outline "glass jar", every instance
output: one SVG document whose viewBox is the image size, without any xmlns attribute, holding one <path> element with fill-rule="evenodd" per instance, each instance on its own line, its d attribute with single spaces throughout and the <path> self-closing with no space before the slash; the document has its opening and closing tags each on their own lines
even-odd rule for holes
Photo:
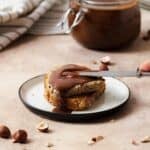
<svg viewBox="0 0 150 150">
<path fill-rule="evenodd" d="M 69 26 L 69 30 L 76 41 L 77 41 L 85 47 L 92 49 L 114 49 L 121 48 L 127 46 L 133 42 L 138 36 L 140 32 L 141 21 L 139 5 L 138 4 L 138 0 L 70 0 L 70 8 L 66 15 L 67 15 Z"/>
</svg>

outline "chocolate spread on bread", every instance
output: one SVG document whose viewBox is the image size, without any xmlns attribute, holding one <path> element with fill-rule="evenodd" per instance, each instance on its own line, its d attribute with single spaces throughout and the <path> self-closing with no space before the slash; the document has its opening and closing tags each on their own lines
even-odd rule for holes
<svg viewBox="0 0 150 150">
<path fill-rule="evenodd" d="M 72 64 L 68 64 L 68 65 L 63 66 L 60 68 L 52 72 L 51 74 L 49 83 L 58 90 L 60 91 L 64 91 L 71 88 L 72 87 L 78 84 L 83 84 L 91 81 L 94 79 L 87 77 L 81 77 L 75 74 L 77 73 L 74 72 L 78 71 L 82 71 L 89 70 L 89 69 L 83 66 L 80 66 Z"/>
</svg>

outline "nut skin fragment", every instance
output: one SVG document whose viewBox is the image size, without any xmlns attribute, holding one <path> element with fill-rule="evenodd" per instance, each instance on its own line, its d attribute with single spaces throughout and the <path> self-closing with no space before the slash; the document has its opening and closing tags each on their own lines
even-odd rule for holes
<svg viewBox="0 0 150 150">
<path fill-rule="evenodd" d="M 41 132 L 48 132 L 49 131 L 49 127 L 48 123 L 47 123 L 43 121 L 39 123 L 36 128 Z"/>
<path fill-rule="evenodd" d="M 27 141 L 27 136 L 28 136 L 26 131 L 24 130 L 17 130 L 12 136 L 14 144 L 15 143 L 26 143 Z"/>
<path fill-rule="evenodd" d="M 10 138 L 11 134 L 11 133 L 8 127 L 4 125 L 0 125 L 0 137 L 5 138 Z"/>
<path fill-rule="evenodd" d="M 99 141 L 103 140 L 105 138 L 102 136 L 96 136 L 98 137 L 93 137 L 88 141 L 88 145 L 92 145 Z"/>
<path fill-rule="evenodd" d="M 141 143 L 149 143 L 150 141 L 150 136 L 145 136 L 141 141 Z"/>
<path fill-rule="evenodd" d="M 47 147 L 53 147 L 54 145 L 52 143 L 48 142 L 47 145 Z"/>
</svg>

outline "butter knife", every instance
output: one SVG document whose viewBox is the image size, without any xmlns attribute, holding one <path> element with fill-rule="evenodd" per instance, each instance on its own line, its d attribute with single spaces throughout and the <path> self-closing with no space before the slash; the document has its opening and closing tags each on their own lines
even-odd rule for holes
<svg viewBox="0 0 150 150">
<path fill-rule="evenodd" d="M 76 73 L 80 76 L 95 77 L 140 77 L 145 76 L 149 77 L 148 76 L 150 77 L 150 72 L 133 71 L 80 71 Z"/>
</svg>

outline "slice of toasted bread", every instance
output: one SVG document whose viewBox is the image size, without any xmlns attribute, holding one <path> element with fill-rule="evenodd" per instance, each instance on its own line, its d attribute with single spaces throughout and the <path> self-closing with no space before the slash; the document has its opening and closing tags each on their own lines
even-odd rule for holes
<svg viewBox="0 0 150 150">
<path fill-rule="evenodd" d="M 81 85 L 77 85 L 73 87 L 64 93 L 63 96 L 66 108 L 72 110 L 83 110 L 88 108 L 93 105 L 94 102 L 96 101 L 97 97 L 104 93 L 105 87 L 105 83 L 104 79 L 98 79 L 87 83 L 85 83 Z M 62 94 L 56 89 L 51 85 L 49 83 L 50 73 L 48 74 L 46 74 L 44 81 L 45 92 L 45 96 L 48 101 L 53 105 L 57 107 L 58 107 L 62 104 L 61 103 Z"/>
</svg>

